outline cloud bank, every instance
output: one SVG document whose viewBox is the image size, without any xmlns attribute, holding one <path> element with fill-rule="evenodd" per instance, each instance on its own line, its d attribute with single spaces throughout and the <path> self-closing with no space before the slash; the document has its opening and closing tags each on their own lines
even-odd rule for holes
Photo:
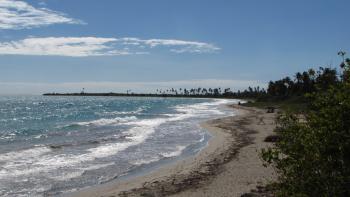
<svg viewBox="0 0 350 197">
<path fill-rule="evenodd" d="M 23 1 L 11 0 L 0 0 L 0 29 L 23 29 L 49 25 L 54 24 L 85 24 L 82 21 L 68 17 L 64 13 L 58 12 L 45 8 L 36 8 Z"/>
<path fill-rule="evenodd" d="M 78 57 L 97 56 L 125 55 L 138 54 L 148 54 L 152 50 L 158 49 L 160 50 L 165 49 L 171 52 L 178 53 L 213 53 L 219 51 L 220 48 L 212 44 L 201 42 L 189 41 L 170 39 L 154 39 L 124 38 L 112 38 L 90 37 L 49 37 L 37 38 L 27 38 L 22 40 L 5 42 L 0 42 L 0 55 L 39 55 L 62 56 Z"/>
</svg>

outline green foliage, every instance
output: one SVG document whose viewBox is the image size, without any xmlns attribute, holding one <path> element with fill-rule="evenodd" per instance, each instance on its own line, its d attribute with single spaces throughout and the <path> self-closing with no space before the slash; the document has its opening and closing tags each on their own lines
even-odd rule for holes
<svg viewBox="0 0 350 197">
<path fill-rule="evenodd" d="M 336 69 L 325 67 L 327 68 L 320 67 L 318 71 L 311 69 L 307 71 L 301 72 L 303 73 L 297 72 L 295 76 L 293 81 L 290 77 L 286 77 L 280 80 L 274 81 L 270 81 L 267 91 L 269 100 L 283 100 L 287 99 L 291 97 L 302 96 L 307 93 L 312 93 L 318 88 L 324 90 L 328 89 L 330 86 L 338 84 L 340 82 L 338 76 L 337 78 L 337 73 Z"/>
<path fill-rule="evenodd" d="M 278 125 L 275 132 L 280 136 L 280 140 L 273 147 L 262 150 L 261 155 L 266 165 L 271 165 L 275 167 L 279 175 L 277 195 L 280 196 L 350 196 L 350 85 L 349 80 L 342 80 L 341 82 L 332 84 L 320 83 L 322 87 L 317 87 L 318 91 L 311 93 L 307 96 L 310 100 L 310 109 L 304 114 L 284 114 L 279 117 L 277 121 Z M 327 75 L 324 80 L 332 80 L 333 73 L 327 71 Z M 343 75 L 347 75 L 349 71 L 345 68 Z"/>
<path fill-rule="evenodd" d="M 331 86 L 336 85 L 340 83 L 340 79 L 337 74 L 338 74 L 336 69 L 328 67 L 320 67 L 317 71 L 310 69 L 301 73 L 302 72 L 297 72 L 294 77 L 295 78 L 287 77 L 283 78 L 279 80 L 269 82 L 267 90 L 263 88 L 257 87 L 254 88 L 250 87 L 247 90 L 230 93 L 233 97 L 238 98 L 249 99 L 253 99 L 260 103 L 275 103 L 284 102 L 287 100 L 293 100 L 298 99 L 299 103 L 304 102 L 305 104 L 305 100 L 300 99 L 307 93 L 311 93 L 320 90 L 327 90 Z"/>
</svg>

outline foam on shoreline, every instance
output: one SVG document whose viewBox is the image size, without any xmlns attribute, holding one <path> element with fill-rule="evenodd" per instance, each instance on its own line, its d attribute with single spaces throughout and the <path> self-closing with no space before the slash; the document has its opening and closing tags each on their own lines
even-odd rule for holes
<svg viewBox="0 0 350 197">
<path fill-rule="evenodd" d="M 198 197 L 207 196 L 240 196 L 254 188 L 259 184 L 267 183 L 269 180 L 274 179 L 274 174 L 273 169 L 263 167 L 262 162 L 259 158 L 257 149 L 270 145 L 263 141 L 267 135 L 270 135 L 275 127 L 273 114 L 267 114 L 260 110 L 249 108 L 239 107 L 236 111 L 236 116 L 217 119 L 205 122 L 201 126 L 207 129 L 212 136 L 209 140 L 207 146 L 194 156 L 180 160 L 175 163 L 163 166 L 145 175 L 136 177 L 126 180 L 118 180 L 100 185 L 91 187 L 65 195 L 68 196 L 81 197 L 104 196 L 138 196 L 147 195 L 183 197 L 192 196 Z M 257 117 L 264 117 L 267 124 L 263 126 L 259 125 Z"/>
<path fill-rule="evenodd" d="M 224 150 L 217 150 L 224 146 L 232 140 L 232 136 L 227 133 L 221 131 L 212 127 L 210 121 L 214 121 L 212 119 L 201 124 L 202 128 L 206 129 L 211 136 L 205 147 L 201 148 L 199 152 L 195 155 L 178 160 L 174 163 L 168 163 L 159 167 L 154 169 L 145 175 L 131 177 L 130 179 L 123 180 L 117 180 L 113 181 L 100 185 L 93 186 L 77 191 L 70 193 L 65 194 L 65 196 L 76 197 L 88 197 L 104 195 L 113 193 L 114 194 L 119 193 L 126 190 L 131 190 L 135 188 L 141 187 L 141 185 L 150 180 L 156 179 L 169 176 L 178 173 L 179 169 L 182 171 L 190 171 L 196 168 L 203 162 L 212 156 L 209 155 L 216 154 Z M 186 147 L 177 146 L 177 150 L 161 155 L 163 157 L 175 157 L 181 154 Z M 141 165 L 148 164 L 159 158 L 151 158 L 150 160 L 144 161 L 135 161 L 135 163 Z M 234 115 L 242 113 L 239 111 L 235 111 Z M 226 102 L 218 101 L 222 104 L 226 104 Z M 218 106 L 218 103 L 213 104 Z M 201 139 L 202 142 L 205 139 Z M 200 104 L 198 107 L 201 108 Z"/>
</svg>

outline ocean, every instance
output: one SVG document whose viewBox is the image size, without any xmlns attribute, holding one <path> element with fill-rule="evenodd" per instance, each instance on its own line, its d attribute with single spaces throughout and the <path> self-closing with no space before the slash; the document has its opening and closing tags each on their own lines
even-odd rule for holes
<svg viewBox="0 0 350 197">
<path fill-rule="evenodd" d="M 211 135 L 198 124 L 209 119 L 233 115 L 234 111 L 227 108 L 224 104 L 236 103 L 236 100 L 214 99 L 168 98 L 108 97 L 54 97 L 32 96 L 1 96 L 0 101 L 0 196 L 40 196 L 51 195 L 55 196 L 87 187 L 131 176 L 136 176 L 154 169 L 160 166 L 198 153 L 207 143 Z"/>
</svg>

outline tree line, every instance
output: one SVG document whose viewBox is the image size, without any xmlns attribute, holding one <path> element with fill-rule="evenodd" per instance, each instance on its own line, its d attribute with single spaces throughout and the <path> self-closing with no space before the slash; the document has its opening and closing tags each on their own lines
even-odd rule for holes
<svg viewBox="0 0 350 197">
<path fill-rule="evenodd" d="M 156 93 L 158 94 L 162 94 L 183 95 L 190 95 L 194 96 L 199 95 L 205 95 L 209 96 L 210 95 L 215 96 L 219 96 L 225 94 L 226 92 L 230 92 L 230 88 L 225 88 L 223 91 L 220 87 L 218 88 L 203 88 L 199 87 L 197 88 L 188 88 L 190 89 L 183 88 L 173 89 L 175 88 L 163 89 L 156 89 Z"/>
<path fill-rule="evenodd" d="M 311 93 L 317 91 L 326 90 L 330 87 L 340 83 L 342 79 L 340 74 L 337 69 L 329 66 L 327 67 L 319 67 L 319 70 L 312 69 L 302 72 L 298 72 L 292 77 L 287 76 L 279 80 L 269 82 L 267 88 L 255 87 L 249 87 L 244 90 L 239 90 L 234 92 L 229 88 L 201 88 L 203 87 L 185 89 L 187 88 L 182 88 L 156 89 L 156 95 L 170 96 L 174 95 L 179 96 L 201 96 L 216 97 L 235 98 L 239 98 L 254 99 L 260 101 L 270 101 L 283 100 L 294 97 L 302 97 L 307 93 Z M 350 63 L 350 59 L 345 59 L 341 66 L 343 69 L 346 62 Z"/>
</svg>

